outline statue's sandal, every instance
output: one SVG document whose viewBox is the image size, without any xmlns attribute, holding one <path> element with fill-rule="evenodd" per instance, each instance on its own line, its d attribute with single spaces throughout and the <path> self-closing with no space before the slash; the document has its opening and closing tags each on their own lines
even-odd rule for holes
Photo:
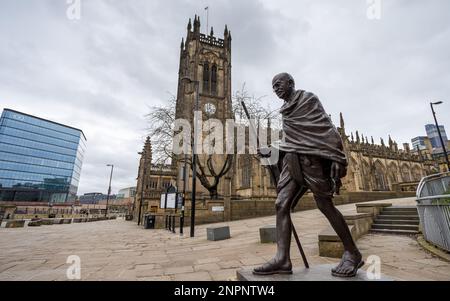
<svg viewBox="0 0 450 301">
<path fill-rule="evenodd" d="M 283 274 L 291 274 L 293 273 L 292 270 L 282 270 L 264 271 L 255 271 L 254 269 L 253 274 L 256 275 L 266 275 Z"/>
<path fill-rule="evenodd" d="M 348 274 L 344 273 L 339 273 L 332 271 L 332 276 L 339 277 L 347 278 L 354 277 L 356 276 L 359 269 L 363 266 L 364 266 L 365 262 L 364 261 L 360 261 L 358 265 L 355 266 L 353 270 L 349 273 Z"/>
</svg>

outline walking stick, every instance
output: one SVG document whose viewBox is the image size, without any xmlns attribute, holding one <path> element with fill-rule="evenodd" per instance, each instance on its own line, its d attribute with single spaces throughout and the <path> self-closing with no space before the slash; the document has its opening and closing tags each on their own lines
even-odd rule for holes
<svg viewBox="0 0 450 301">
<path fill-rule="evenodd" d="M 301 255 L 305 266 L 308 270 L 309 268 L 309 264 L 306 257 L 296 230 L 291 218 L 291 223 L 292 231 Z M 250 125 L 248 126 L 252 127 L 256 137 L 257 141 L 257 146 L 258 148 L 260 143 L 258 134 L 256 130 L 252 125 L 250 121 L 251 121 L 251 118 L 244 101 L 240 101 L 246 116 L 249 121 Z M 276 174 L 274 170 L 273 169 L 272 165 L 268 165 L 265 167 L 268 167 L 270 173 L 274 181 L 274 183 L 277 183 Z M 294 200 L 296 201 L 301 197 L 302 191 L 299 191 L 299 192 Z"/>
</svg>

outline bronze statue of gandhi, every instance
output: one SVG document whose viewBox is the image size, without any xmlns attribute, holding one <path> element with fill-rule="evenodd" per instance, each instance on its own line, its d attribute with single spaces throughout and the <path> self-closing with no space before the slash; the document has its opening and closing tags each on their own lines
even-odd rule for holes
<svg viewBox="0 0 450 301">
<path fill-rule="evenodd" d="M 253 273 L 257 275 L 292 274 L 292 265 L 290 257 L 290 250 L 292 230 L 292 225 L 290 213 L 295 207 L 300 199 L 308 190 L 312 192 L 318 208 L 326 217 L 344 245 L 345 252 L 339 265 L 332 269 L 332 275 L 338 277 L 354 277 L 359 269 L 364 265 L 361 254 L 354 241 L 344 218 L 334 205 L 332 200 L 334 193 L 338 193 L 341 183 L 341 178 L 346 177 L 347 167 L 347 159 L 343 149 L 343 142 L 336 128 L 325 111 L 318 97 L 312 93 L 295 89 L 295 82 L 292 76 L 286 73 L 282 73 L 275 76 L 272 83 L 274 92 L 284 103 L 280 111 L 283 119 L 283 140 L 279 146 L 281 154 L 279 164 L 279 179 L 277 179 L 276 224 L 277 238 L 277 252 L 274 258 L 260 267 L 254 269 Z M 266 152 L 263 156 L 259 149 L 260 156 L 267 157 L 271 155 Z"/>
</svg>

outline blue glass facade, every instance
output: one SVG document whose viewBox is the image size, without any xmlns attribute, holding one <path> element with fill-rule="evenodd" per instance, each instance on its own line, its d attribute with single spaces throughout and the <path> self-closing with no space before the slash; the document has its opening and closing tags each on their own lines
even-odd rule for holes
<svg viewBox="0 0 450 301">
<path fill-rule="evenodd" d="M 428 138 L 429 138 L 433 149 L 441 149 L 442 154 L 443 153 L 442 149 L 442 145 L 439 137 L 439 133 L 437 128 L 434 124 L 430 124 L 425 126 Z M 439 129 L 443 139 L 444 143 L 449 140 L 448 139 L 445 130 L 444 126 L 440 125 L 439 124 Z"/>
<path fill-rule="evenodd" d="M 82 131 L 77 129 L 12 110 L 5 109 L 0 118 L 0 202 L 42 202 L 61 203 L 73 201 L 76 196 L 86 144 L 86 139 Z"/>
</svg>

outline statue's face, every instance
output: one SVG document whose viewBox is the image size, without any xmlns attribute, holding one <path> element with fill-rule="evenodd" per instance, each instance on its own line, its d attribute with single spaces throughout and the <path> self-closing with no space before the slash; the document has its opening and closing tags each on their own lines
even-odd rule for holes
<svg viewBox="0 0 450 301">
<path fill-rule="evenodd" d="M 291 93 L 293 88 L 291 83 L 287 77 L 283 77 L 279 78 L 275 78 L 272 84 L 274 93 L 281 99 L 287 100 L 286 99 Z"/>
</svg>

